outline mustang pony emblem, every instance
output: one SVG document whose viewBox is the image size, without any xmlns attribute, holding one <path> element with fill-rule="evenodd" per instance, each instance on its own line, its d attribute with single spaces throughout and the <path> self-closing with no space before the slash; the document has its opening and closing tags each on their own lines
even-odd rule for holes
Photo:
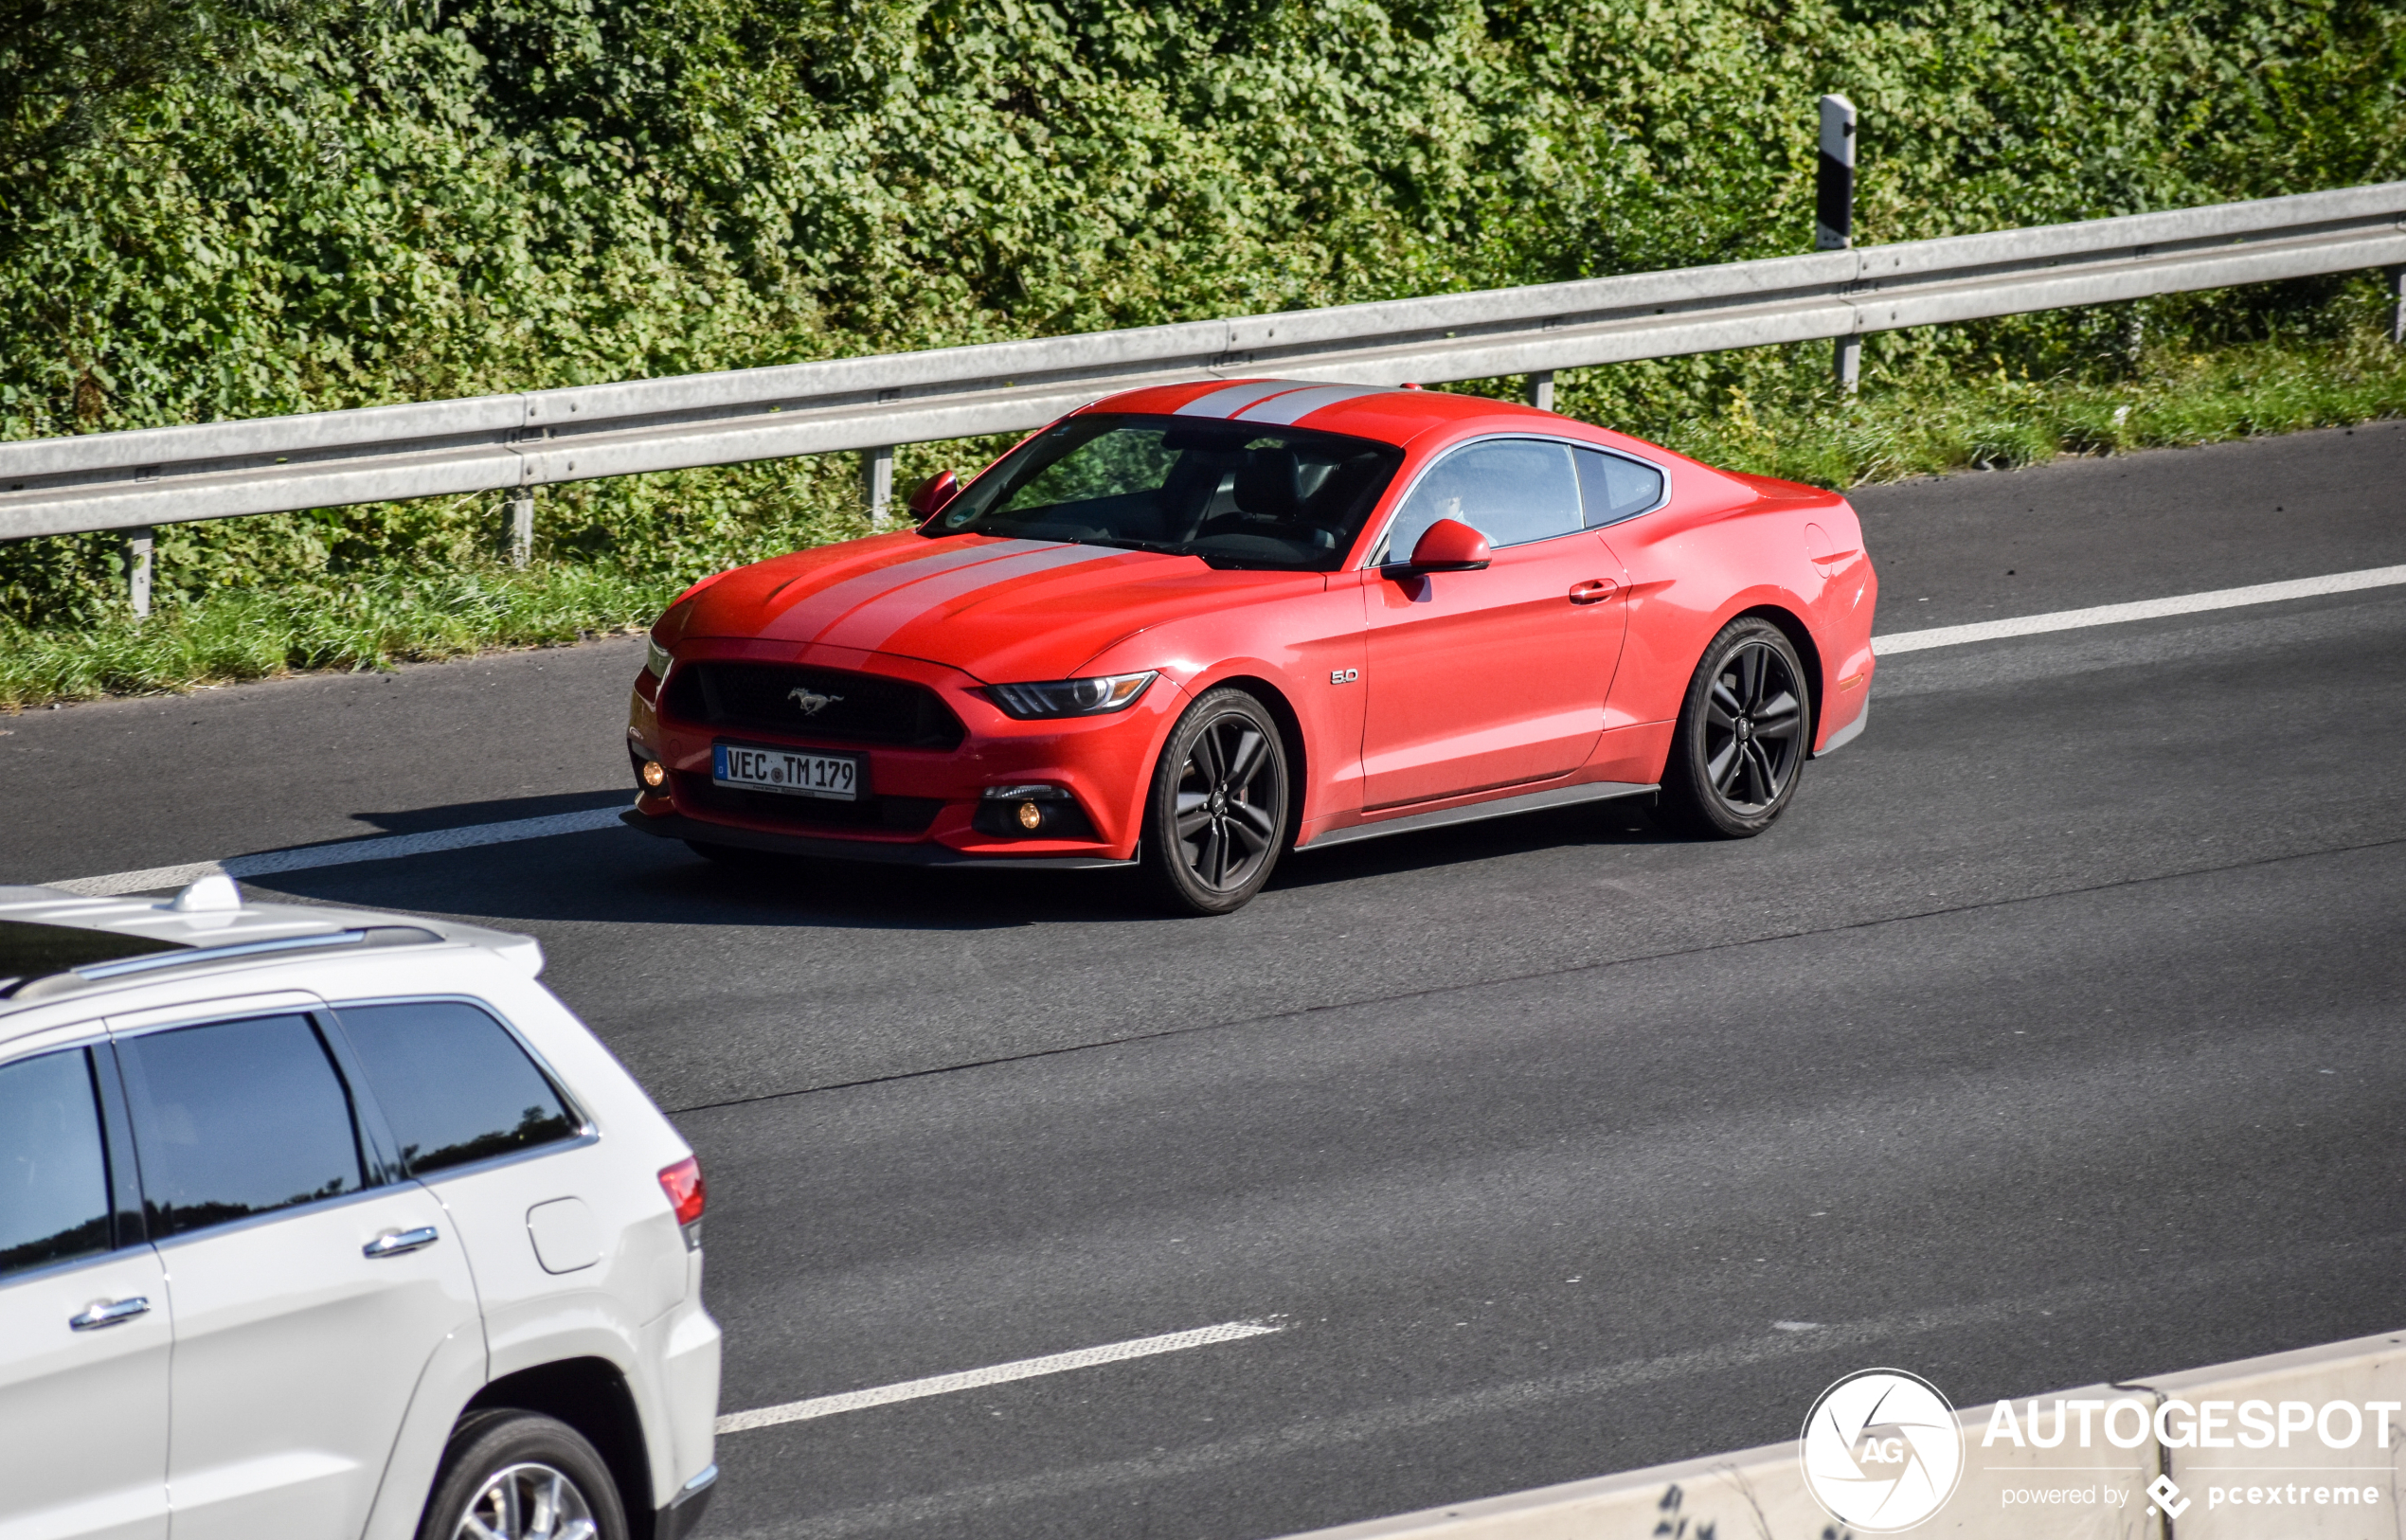
<svg viewBox="0 0 2406 1540">
<path fill-rule="evenodd" d="M 819 693 L 803 687 L 795 687 L 789 693 L 787 698 L 795 703 L 801 714 L 806 717 L 815 715 L 828 706 L 840 702 L 844 696 Z"/>
</svg>

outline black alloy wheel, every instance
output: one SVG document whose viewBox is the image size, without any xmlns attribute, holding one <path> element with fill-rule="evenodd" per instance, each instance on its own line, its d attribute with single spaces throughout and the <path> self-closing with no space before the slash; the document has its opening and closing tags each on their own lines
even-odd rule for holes
<svg viewBox="0 0 2406 1540">
<path fill-rule="evenodd" d="M 1779 628 L 1759 618 L 1743 618 L 1723 628 L 1709 646 L 1685 696 L 1664 777 L 1661 798 L 1666 811 L 1695 833 L 1722 837 L 1749 837 L 1768 828 L 1794 796 L 1809 748 L 1811 712 L 1806 672 L 1792 643 Z"/>
<path fill-rule="evenodd" d="M 1285 747 L 1274 719 L 1255 697 L 1238 689 L 1222 689 L 1208 693 L 1183 715 L 1162 750 L 1147 808 L 1141 863 L 1157 894 L 1174 913 L 1211 915 L 1230 913 L 1248 902 L 1267 881 L 1287 838 L 1288 774 Z"/>
</svg>

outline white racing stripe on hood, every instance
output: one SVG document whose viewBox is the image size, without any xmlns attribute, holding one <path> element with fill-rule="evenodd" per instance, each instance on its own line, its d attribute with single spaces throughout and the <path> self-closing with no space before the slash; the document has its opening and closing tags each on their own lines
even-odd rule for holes
<svg viewBox="0 0 2406 1540">
<path fill-rule="evenodd" d="M 817 639 L 826 643 L 873 651 L 907 625 L 927 617 L 930 611 L 947 601 L 996 584 L 1087 562 L 1130 554 L 1122 548 L 1088 546 L 1013 542 L 1019 546 L 1034 545 L 1036 548 L 1011 553 L 1002 560 L 931 576 L 865 602 L 828 627 Z"/>
<path fill-rule="evenodd" d="M 836 582 L 798 601 L 790 610 L 768 620 L 763 629 L 799 641 L 811 642 L 853 609 L 899 586 L 946 572 L 1051 547 L 1038 543 L 1014 540 L 997 544 L 980 544 L 964 548 L 931 549 L 927 554 L 887 564 Z"/>
<path fill-rule="evenodd" d="M 1310 382 L 1268 380 L 1240 384 L 1211 392 L 1176 409 L 1174 415 L 1224 418 L 1267 398 L 1306 387 Z"/>
</svg>

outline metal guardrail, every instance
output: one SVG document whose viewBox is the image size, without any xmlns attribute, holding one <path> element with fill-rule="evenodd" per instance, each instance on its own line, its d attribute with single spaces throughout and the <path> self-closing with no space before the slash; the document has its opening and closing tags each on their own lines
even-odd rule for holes
<svg viewBox="0 0 2406 1540">
<path fill-rule="evenodd" d="M 1458 381 L 1825 338 L 2373 267 L 2406 268 L 2406 181 L 2274 199 L 1646 274 L 1024 341 L 440 402 L 0 443 L 0 540 L 555 483 L 1031 429 L 1107 392 L 1205 375 L 1266 375 L 1360 385 Z"/>
</svg>

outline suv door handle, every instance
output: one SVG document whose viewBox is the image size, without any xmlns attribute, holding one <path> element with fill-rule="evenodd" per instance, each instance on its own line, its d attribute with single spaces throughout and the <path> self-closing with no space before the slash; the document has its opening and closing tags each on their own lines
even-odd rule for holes
<svg viewBox="0 0 2406 1540">
<path fill-rule="evenodd" d="M 436 1227 L 428 1226 L 410 1229 L 387 1231 L 364 1245 L 362 1249 L 365 1257 L 373 1259 L 402 1255 L 435 1244 L 439 1239 L 439 1230 Z"/>
<path fill-rule="evenodd" d="M 1609 600 L 1617 590 L 1617 584 L 1610 580 L 1589 580 L 1572 585 L 1569 592 L 1569 600 L 1574 604 L 1591 604 Z"/>
<path fill-rule="evenodd" d="M 68 1323 L 73 1331 L 81 1332 L 96 1330 L 123 1322 L 149 1312 L 151 1306 L 147 1297 L 132 1297 L 115 1301 L 94 1301 L 82 1312 L 70 1317 Z"/>
</svg>

